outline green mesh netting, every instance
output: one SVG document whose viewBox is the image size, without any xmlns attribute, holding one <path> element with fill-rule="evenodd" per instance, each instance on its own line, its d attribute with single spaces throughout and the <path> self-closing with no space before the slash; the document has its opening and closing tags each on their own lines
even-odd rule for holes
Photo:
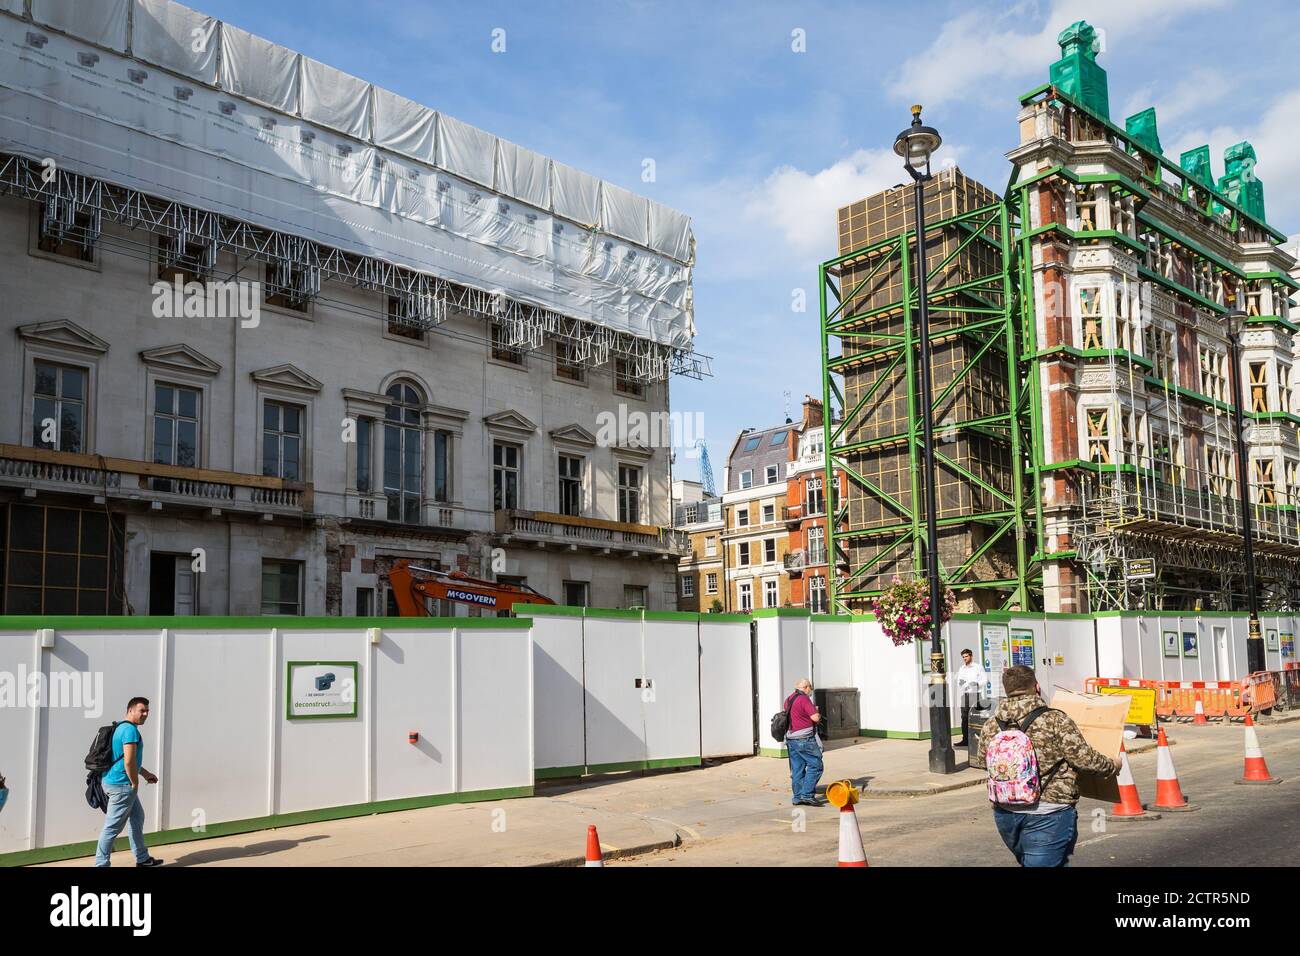
<svg viewBox="0 0 1300 956">
<path fill-rule="evenodd" d="M 1096 30 L 1085 21 L 1080 20 L 1070 25 L 1057 36 L 1063 56 L 1050 67 L 1050 81 L 1057 88 L 1102 118 L 1109 119 L 1108 92 L 1106 73 L 1096 62 L 1098 45 Z"/>
</svg>

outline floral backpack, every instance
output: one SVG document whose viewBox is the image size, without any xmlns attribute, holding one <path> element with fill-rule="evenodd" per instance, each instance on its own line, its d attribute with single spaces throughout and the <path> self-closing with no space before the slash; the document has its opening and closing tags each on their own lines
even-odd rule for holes
<svg viewBox="0 0 1300 956">
<path fill-rule="evenodd" d="M 1018 723 L 998 722 L 999 731 L 988 746 L 985 756 L 988 779 L 987 784 L 989 801 L 996 804 L 1014 806 L 1031 806 L 1039 802 L 1045 780 L 1051 777 L 1061 765 L 1059 761 L 1046 775 L 1041 776 L 1034 746 L 1027 733 L 1030 726 L 1037 718 L 1051 709 L 1044 706 L 1031 711 Z"/>
</svg>

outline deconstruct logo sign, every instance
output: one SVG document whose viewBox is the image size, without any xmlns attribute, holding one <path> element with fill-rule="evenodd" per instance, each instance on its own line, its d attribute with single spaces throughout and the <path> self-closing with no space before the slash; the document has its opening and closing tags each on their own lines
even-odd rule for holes
<svg viewBox="0 0 1300 956">
<path fill-rule="evenodd" d="M 454 600 L 463 601 L 490 607 L 496 607 L 498 602 L 495 596 L 482 594 L 463 590 L 448 588 L 447 595 L 449 599 Z"/>
</svg>

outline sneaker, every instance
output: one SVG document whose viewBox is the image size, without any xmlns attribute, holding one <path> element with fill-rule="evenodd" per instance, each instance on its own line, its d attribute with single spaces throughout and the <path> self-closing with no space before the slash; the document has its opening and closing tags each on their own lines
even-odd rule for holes
<svg viewBox="0 0 1300 956">
<path fill-rule="evenodd" d="M 141 867 L 157 867 L 163 865 L 163 861 L 157 858 L 150 856 L 144 861 L 136 862 L 136 866 Z"/>
</svg>

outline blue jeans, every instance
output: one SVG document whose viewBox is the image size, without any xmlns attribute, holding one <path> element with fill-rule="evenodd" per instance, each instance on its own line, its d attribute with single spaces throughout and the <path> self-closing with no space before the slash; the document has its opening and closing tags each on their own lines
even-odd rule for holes
<svg viewBox="0 0 1300 956">
<path fill-rule="evenodd" d="M 994 807 L 994 818 L 1000 836 L 1022 867 L 1065 867 L 1074 849 L 1077 838 L 1077 810 L 1073 807 L 1042 815 L 1017 813 Z"/>
<path fill-rule="evenodd" d="M 143 836 L 144 811 L 136 790 L 128 785 L 104 786 L 108 802 L 105 822 L 98 841 L 95 866 L 108 868 L 114 843 L 125 825 L 128 830 L 128 839 L 137 864 L 150 858 Z"/>
<path fill-rule="evenodd" d="M 788 751 L 791 771 L 793 801 L 810 800 L 814 797 L 817 784 L 823 772 L 823 763 L 822 752 L 819 742 L 813 737 L 788 739 L 784 743 Z"/>
</svg>

